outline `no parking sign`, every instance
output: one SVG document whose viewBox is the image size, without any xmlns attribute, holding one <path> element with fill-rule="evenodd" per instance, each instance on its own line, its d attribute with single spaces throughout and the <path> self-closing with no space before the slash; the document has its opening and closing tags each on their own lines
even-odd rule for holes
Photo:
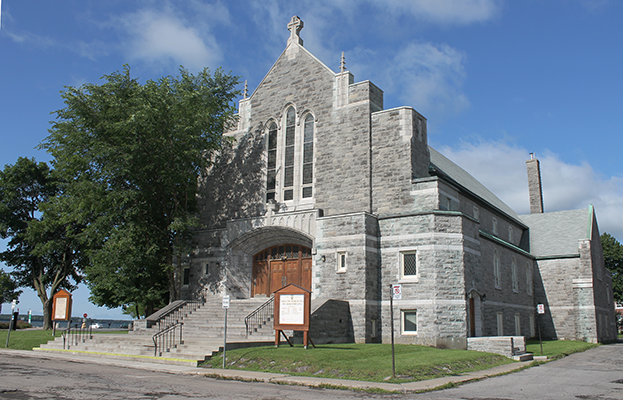
<svg viewBox="0 0 623 400">
<path fill-rule="evenodd" d="M 392 295 L 394 300 L 400 300 L 401 298 L 402 293 L 401 284 L 393 284 L 392 287 Z"/>
</svg>

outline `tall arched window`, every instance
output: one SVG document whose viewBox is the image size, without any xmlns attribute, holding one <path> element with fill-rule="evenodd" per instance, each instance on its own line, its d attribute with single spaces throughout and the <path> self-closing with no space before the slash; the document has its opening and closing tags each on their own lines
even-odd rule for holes
<svg viewBox="0 0 623 400">
<path fill-rule="evenodd" d="M 532 263 L 528 262 L 526 264 L 526 281 L 527 293 L 532 296 L 533 290 L 532 292 L 533 284 Z"/>
<path fill-rule="evenodd" d="M 313 194 L 313 151 L 314 129 L 314 117 L 309 113 L 305 119 L 303 141 L 303 151 L 302 174 L 302 198 L 310 198 Z"/>
<path fill-rule="evenodd" d="M 276 184 L 277 155 L 277 126 L 274 122 L 269 126 L 268 139 L 267 175 L 266 194 L 266 201 L 275 200 Z"/>
<path fill-rule="evenodd" d="M 517 266 L 515 257 L 514 256 L 512 257 L 511 266 L 512 287 L 513 292 L 518 292 L 519 288 L 518 278 L 517 271 Z"/>
<path fill-rule="evenodd" d="M 496 288 L 501 288 L 500 268 L 500 264 L 499 255 L 497 249 L 495 249 L 494 252 L 493 256 L 494 284 Z"/>
<path fill-rule="evenodd" d="M 283 197 L 284 201 L 291 200 L 293 199 L 294 173 L 295 125 L 295 111 L 293 107 L 290 107 L 287 112 L 285 138 L 284 176 L 284 193 Z"/>
</svg>

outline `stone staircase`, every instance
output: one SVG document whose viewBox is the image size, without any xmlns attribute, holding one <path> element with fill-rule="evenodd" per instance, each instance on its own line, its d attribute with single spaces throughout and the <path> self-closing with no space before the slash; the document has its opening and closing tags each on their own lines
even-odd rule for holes
<svg viewBox="0 0 623 400">
<path fill-rule="evenodd" d="M 137 360 L 196 366 L 223 349 L 225 312 L 220 302 L 197 304 L 178 317 L 183 324 L 181 334 L 183 343 L 179 343 L 179 330 L 176 334 L 176 339 L 171 348 L 155 347 L 153 335 L 159 332 L 158 324 L 124 334 L 109 334 L 99 333 L 84 336 L 77 340 L 61 337 L 40 346 L 39 351 L 64 351 L 79 354 L 96 354 L 103 357 L 130 357 Z M 274 344 L 274 334 L 272 316 L 261 319 L 248 336 L 244 318 L 268 300 L 267 298 L 231 300 L 227 315 L 227 349 Z"/>
</svg>

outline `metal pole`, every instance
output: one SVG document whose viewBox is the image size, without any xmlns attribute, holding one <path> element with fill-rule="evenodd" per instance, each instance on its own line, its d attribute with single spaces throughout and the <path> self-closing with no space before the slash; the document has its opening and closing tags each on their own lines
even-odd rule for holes
<svg viewBox="0 0 623 400">
<path fill-rule="evenodd" d="M 395 361 L 394 340 L 394 331 L 393 310 L 393 288 L 391 284 L 390 285 L 390 315 L 391 337 L 392 359 L 392 378 L 395 378 Z"/>
<path fill-rule="evenodd" d="M 543 356 L 543 351 L 541 335 L 541 330 L 539 320 L 540 320 L 540 316 L 541 315 L 537 314 L 537 325 L 539 333 L 539 338 L 540 346 L 541 356 Z"/>
<path fill-rule="evenodd" d="M 224 333 L 224 337 L 223 356 L 223 369 L 225 369 L 226 365 L 226 347 L 227 327 L 227 318 L 228 308 L 225 308 L 225 318 Z"/>
<path fill-rule="evenodd" d="M 7 337 L 6 341 L 5 348 L 8 348 L 9 341 L 10 335 L 13 325 L 13 319 L 12 317 L 9 324 L 9 328 L 7 333 Z"/>
</svg>

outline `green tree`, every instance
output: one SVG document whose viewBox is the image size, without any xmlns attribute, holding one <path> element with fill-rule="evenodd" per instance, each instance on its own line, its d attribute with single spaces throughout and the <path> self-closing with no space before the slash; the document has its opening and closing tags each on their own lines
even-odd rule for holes
<svg viewBox="0 0 623 400">
<path fill-rule="evenodd" d="M 76 215 L 74 219 L 87 221 L 82 241 L 89 247 L 90 262 L 85 271 L 93 303 L 110 307 L 138 304 L 145 305 L 147 315 L 154 307 L 178 298 L 176 282 L 180 273 L 174 262 L 176 256 L 189 252 L 189 232 L 197 226 L 196 203 L 198 180 L 207 171 L 216 152 L 221 149 L 223 132 L 234 119 L 237 78 L 218 70 L 213 75 L 206 69 L 195 76 L 182 68 L 178 77 L 169 76 L 142 84 L 130 75 L 129 66 L 122 71 L 103 76 L 103 84 L 85 84 L 79 87 L 68 87 L 61 93 L 66 107 L 57 111 L 49 137 L 40 145 L 54 157 L 53 164 L 66 183 L 63 192 L 63 200 Z"/>
<path fill-rule="evenodd" d="M 17 300 L 22 292 L 21 290 L 17 290 L 18 288 L 17 284 L 10 276 L 10 275 L 2 270 L 0 270 L 0 313 L 1 311 L 1 306 L 3 303 L 12 302 L 13 300 Z"/>
<path fill-rule="evenodd" d="M 601 236 L 601 242 L 604 256 L 605 266 L 612 274 L 612 282 L 615 302 L 619 303 L 623 303 L 623 245 L 616 239 L 608 233 L 603 233 Z"/>
<path fill-rule="evenodd" d="M 53 207 L 51 202 L 60 192 L 59 182 L 46 163 L 20 157 L 14 165 L 7 165 L 0 173 L 0 237 L 9 239 L 7 250 L 0 254 L 0 260 L 13 268 L 12 275 L 20 287 L 29 287 L 34 289 L 43 305 L 44 317 L 44 329 L 51 329 L 52 295 L 61 288 L 72 290 L 82 278 L 80 272 L 83 266 L 83 259 L 77 235 L 82 229 L 74 222 L 69 220 L 64 210 Z"/>
</svg>

